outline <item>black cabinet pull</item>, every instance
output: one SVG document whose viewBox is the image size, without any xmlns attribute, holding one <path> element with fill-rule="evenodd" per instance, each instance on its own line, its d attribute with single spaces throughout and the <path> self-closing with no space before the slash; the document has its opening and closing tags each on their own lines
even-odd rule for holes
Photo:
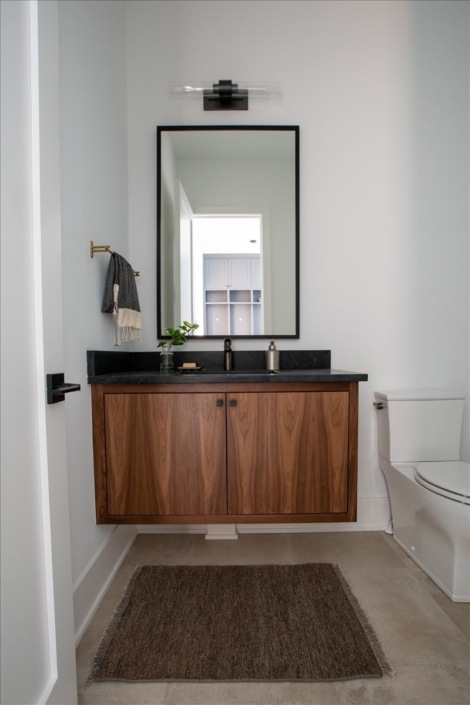
<svg viewBox="0 0 470 705">
<path fill-rule="evenodd" d="M 231 399 L 229 403 L 230 407 L 236 407 L 237 405 L 237 401 L 233 399 Z"/>
<path fill-rule="evenodd" d="M 216 402 L 216 406 L 218 407 L 222 407 L 224 404 L 223 400 L 219 399 Z"/>
</svg>

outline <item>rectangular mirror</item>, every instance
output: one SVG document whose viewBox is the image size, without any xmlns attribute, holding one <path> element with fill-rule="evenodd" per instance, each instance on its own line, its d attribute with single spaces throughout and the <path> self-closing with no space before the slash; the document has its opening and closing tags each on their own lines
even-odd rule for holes
<svg viewBox="0 0 470 705">
<path fill-rule="evenodd" d="M 157 128 L 157 328 L 158 339 L 165 339 L 164 329 L 176 327 L 185 320 L 200 324 L 195 336 L 206 338 L 299 338 L 299 128 L 294 126 L 171 126 Z"/>
</svg>

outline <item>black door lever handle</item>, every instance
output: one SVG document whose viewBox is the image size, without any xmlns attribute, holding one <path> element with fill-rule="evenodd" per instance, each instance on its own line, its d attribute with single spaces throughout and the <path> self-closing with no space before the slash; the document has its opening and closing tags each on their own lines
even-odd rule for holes
<svg viewBox="0 0 470 705">
<path fill-rule="evenodd" d="M 65 394 L 70 392 L 79 391 L 82 387 L 78 384 L 65 383 L 63 373 L 46 375 L 47 385 L 47 404 L 53 404 L 65 400 Z"/>
</svg>

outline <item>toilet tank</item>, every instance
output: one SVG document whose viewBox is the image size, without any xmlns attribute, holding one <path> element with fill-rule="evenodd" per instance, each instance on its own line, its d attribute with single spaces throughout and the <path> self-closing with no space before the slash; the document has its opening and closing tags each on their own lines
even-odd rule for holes
<svg viewBox="0 0 470 705">
<path fill-rule="evenodd" d="M 379 455 L 392 462 L 443 461 L 459 460 L 462 419 L 465 395 L 459 391 L 441 390 L 400 390 L 396 391 L 375 392 L 378 424 L 378 443 Z"/>
</svg>

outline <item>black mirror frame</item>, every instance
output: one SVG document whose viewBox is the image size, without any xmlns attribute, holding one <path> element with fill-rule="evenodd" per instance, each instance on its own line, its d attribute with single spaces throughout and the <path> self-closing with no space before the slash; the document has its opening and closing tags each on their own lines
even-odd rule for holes
<svg viewBox="0 0 470 705">
<path fill-rule="evenodd" d="M 180 125 L 176 126 L 157 126 L 157 178 L 156 182 L 157 192 L 157 322 L 157 340 L 169 340 L 170 336 L 163 334 L 161 316 L 161 288 L 162 282 L 161 261 L 161 132 L 203 131 L 293 131 L 295 136 L 295 278 L 295 333 L 290 335 L 279 335 L 275 334 L 263 335 L 232 335 L 232 339 L 300 339 L 300 267 L 299 252 L 300 230 L 299 187 L 299 126 L 289 125 L 193 125 L 189 126 Z M 193 338 L 195 340 L 206 340 L 225 339 L 227 335 L 206 335 Z"/>
</svg>

